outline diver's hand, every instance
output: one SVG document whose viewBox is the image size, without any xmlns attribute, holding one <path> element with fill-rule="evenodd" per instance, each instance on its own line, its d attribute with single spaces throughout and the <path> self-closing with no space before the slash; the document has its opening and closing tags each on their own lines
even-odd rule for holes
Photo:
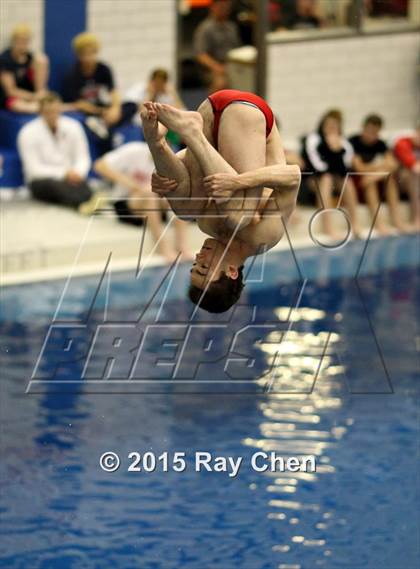
<svg viewBox="0 0 420 569">
<path fill-rule="evenodd" d="M 215 174 L 205 177 L 203 181 L 205 191 L 209 197 L 214 199 L 217 203 L 223 203 L 229 201 L 234 194 L 239 190 L 244 189 L 238 174 L 222 173 Z"/>
<path fill-rule="evenodd" d="M 165 177 L 161 176 L 155 172 L 152 175 L 152 181 L 151 179 L 152 187 L 152 191 L 162 197 L 165 197 L 169 194 L 177 189 L 178 185 L 178 181 Z"/>
</svg>

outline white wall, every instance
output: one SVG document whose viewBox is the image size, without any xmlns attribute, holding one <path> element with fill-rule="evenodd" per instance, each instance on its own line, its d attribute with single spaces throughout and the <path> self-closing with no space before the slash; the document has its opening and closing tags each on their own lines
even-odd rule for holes
<svg viewBox="0 0 420 569">
<path fill-rule="evenodd" d="M 43 16 L 44 0 L 0 0 L 0 50 L 3 51 L 9 42 L 10 34 L 13 27 L 18 24 L 25 23 L 30 25 L 33 31 L 33 46 L 35 50 L 41 50 L 43 47 L 44 25 Z"/>
<path fill-rule="evenodd" d="M 169 69 L 173 78 L 175 70 L 176 28 L 176 1 L 170 0 L 88 0 L 88 10 L 87 19 L 89 31 L 97 34 L 102 43 L 101 58 L 112 65 L 117 78 L 119 88 L 123 91 L 137 81 L 145 79 L 153 68 L 162 67 Z"/>
<path fill-rule="evenodd" d="M 363 117 L 370 112 L 378 112 L 385 118 L 387 131 L 412 127 L 417 117 L 419 102 L 417 95 L 418 62 L 420 42 L 418 33 L 408 33 L 290 43 L 268 44 L 268 83 L 267 98 L 281 122 L 284 139 L 289 142 L 313 129 L 324 111 L 332 107 L 339 107 L 345 113 L 345 129 L 348 134 L 358 130 Z"/>
</svg>

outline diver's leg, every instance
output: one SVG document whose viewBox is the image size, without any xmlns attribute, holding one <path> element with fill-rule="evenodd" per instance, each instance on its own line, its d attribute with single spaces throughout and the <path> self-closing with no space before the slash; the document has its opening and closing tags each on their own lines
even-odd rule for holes
<svg viewBox="0 0 420 569">
<path fill-rule="evenodd" d="M 166 137 L 167 129 L 160 124 L 158 120 L 156 111 L 146 104 L 141 113 L 144 136 L 154 160 L 157 173 L 162 176 L 174 180 L 178 183 L 177 194 L 185 197 L 189 197 L 190 189 L 190 182 L 188 170 L 180 158 L 175 154 L 166 141 Z"/>
<path fill-rule="evenodd" d="M 265 120 L 261 111 L 247 105 L 233 104 L 225 110 L 222 116 L 219 133 L 219 143 L 220 153 L 212 146 L 203 133 L 203 119 L 199 113 L 182 111 L 166 105 L 156 104 L 159 120 L 169 128 L 178 132 L 199 164 L 204 176 L 221 173 L 236 174 L 264 167 L 266 162 L 266 151 Z M 245 192 L 241 190 L 235 193 L 233 199 L 220 206 L 219 211 L 242 216 L 245 210 L 251 211 L 250 219 L 257 208 L 264 188 L 258 187 Z M 243 203 L 246 196 L 248 203 Z"/>
<path fill-rule="evenodd" d="M 168 128 L 179 134 L 198 162 L 204 176 L 206 176 L 217 173 L 237 173 L 210 143 L 205 136 L 203 132 L 203 118 L 198 112 L 186 111 L 182 111 L 169 105 L 161 104 L 154 104 L 158 112 L 158 119 Z"/>
<path fill-rule="evenodd" d="M 151 152 L 158 174 L 176 182 L 165 196 L 168 200 L 172 209 L 178 217 L 188 217 L 195 216 L 200 214 L 207 200 L 197 199 L 195 188 L 201 187 L 201 172 L 192 164 L 185 149 L 176 154 L 165 140 L 166 128 L 158 122 L 156 111 L 152 105 L 146 104 L 141 113 L 145 138 Z"/>
</svg>

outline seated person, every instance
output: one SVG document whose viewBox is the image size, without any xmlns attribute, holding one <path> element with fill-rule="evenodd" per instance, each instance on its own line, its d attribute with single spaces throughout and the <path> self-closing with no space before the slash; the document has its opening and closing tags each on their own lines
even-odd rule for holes
<svg viewBox="0 0 420 569">
<path fill-rule="evenodd" d="M 280 22 L 279 29 L 289 29 L 298 30 L 307 29 L 316 29 L 322 27 L 323 23 L 318 10 L 319 8 L 317 0 L 287 0 L 284 2 L 280 2 Z"/>
<path fill-rule="evenodd" d="M 369 17 L 378 18 L 386 17 L 407 18 L 409 10 L 409 0 L 364 0 L 364 7 L 366 12 Z"/>
<path fill-rule="evenodd" d="M 337 110 L 330 110 L 322 118 L 317 131 L 310 134 L 303 140 L 303 156 L 307 169 L 314 172 L 316 178 L 309 181 L 316 192 L 318 204 L 320 208 L 328 210 L 334 209 L 333 192 L 338 191 L 340 195 L 337 206 L 342 202 L 347 207 L 354 237 L 360 236 L 360 230 L 357 215 L 357 198 L 355 189 L 352 179 L 347 176 L 352 165 L 353 149 L 350 143 L 342 134 L 342 113 Z M 322 217 L 323 232 L 334 239 L 339 239 L 339 234 L 334 226 L 332 214 L 325 213 Z"/>
<path fill-rule="evenodd" d="M 185 106 L 180 97 L 174 85 L 169 80 L 169 73 L 164 69 L 157 68 L 152 72 L 147 83 L 139 82 L 133 85 L 126 93 L 124 99 L 126 104 L 135 105 L 137 110 L 141 112 L 141 105 L 147 101 L 166 103 L 180 109 L 185 109 Z M 168 134 L 168 140 L 176 146 L 180 145 L 181 142 L 176 134 L 172 132 Z M 141 120 L 140 113 L 135 115 L 134 121 L 141 126 Z"/>
<path fill-rule="evenodd" d="M 232 14 L 232 18 L 237 24 L 242 45 L 255 45 L 254 37 L 255 39 L 257 21 L 258 17 L 257 12 L 257 2 L 254 0 L 234 0 L 233 3 Z"/>
<path fill-rule="evenodd" d="M 194 47 L 197 61 L 205 69 L 205 74 L 204 81 L 208 84 L 210 93 L 226 88 L 228 84 L 226 65 L 227 55 L 229 51 L 240 46 L 241 42 L 237 25 L 233 22 L 229 20 L 231 9 L 231 0 L 213 0 L 209 10 L 209 16 L 196 28 L 194 36 Z"/>
<path fill-rule="evenodd" d="M 157 68 L 151 72 L 148 82 L 139 82 L 133 85 L 126 93 L 124 99 L 125 101 L 135 103 L 139 109 L 142 104 L 147 101 L 166 103 L 184 110 L 185 107 L 174 85 L 169 80 L 169 73 L 164 69 Z"/>
<path fill-rule="evenodd" d="M 23 165 L 25 179 L 34 198 L 46 202 L 58 204 L 78 209 L 80 213 L 91 213 L 97 200 L 93 196 L 92 192 L 87 182 L 87 177 L 90 167 L 90 159 L 87 141 L 82 126 L 75 120 L 61 115 L 61 100 L 58 94 L 48 93 L 40 101 L 40 116 L 28 123 L 20 130 L 18 138 L 18 149 Z"/>
<path fill-rule="evenodd" d="M 399 168 L 397 176 L 401 186 L 408 194 L 410 198 L 412 220 L 415 226 L 419 229 L 420 221 L 420 125 L 418 125 L 416 131 L 411 135 L 398 138 L 395 143 L 394 148 L 394 154 L 399 164 Z"/>
<path fill-rule="evenodd" d="M 16 112 L 27 113 L 36 113 L 39 109 L 39 99 L 45 95 L 48 81 L 48 58 L 43 54 L 30 52 L 30 44 L 32 36 L 30 28 L 25 25 L 18 25 L 12 31 L 10 47 L 0 55 L 0 107 Z"/>
<path fill-rule="evenodd" d="M 143 142 L 130 142 L 106 154 L 94 163 L 94 171 L 105 179 L 111 181 L 114 185 L 114 197 L 120 198 L 113 204 L 121 221 L 137 225 L 142 225 L 141 216 L 145 216 L 147 220 L 147 225 L 157 243 L 158 252 L 169 261 L 173 261 L 179 252 L 187 252 L 186 239 L 187 224 L 183 220 L 175 219 L 174 226 L 176 235 L 173 244 L 165 233 L 164 225 L 162 221 L 161 212 L 170 209 L 167 200 L 159 197 L 151 192 L 151 179 L 154 168 L 154 163 L 147 144 Z"/>
<path fill-rule="evenodd" d="M 374 114 L 366 117 L 363 123 L 362 132 L 358 135 L 353 136 L 350 140 L 354 150 L 353 166 L 356 172 L 360 174 L 355 180 L 359 191 L 367 203 L 373 220 L 376 216 L 375 228 L 379 234 L 385 235 L 392 232 L 383 219 L 380 211 L 377 216 L 381 194 L 385 197 L 389 210 L 391 222 L 399 232 L 410 231 L 412 227 L 402 222 L 401 218 L 399 193 L 395 176 L 397 164 L 395 159 L 384 141 L 380 139 L 380 131 L 383 125 L 383 119 L 379 116 Z"/>
<path fill-rule="evenodd" d="M 64 94 L 64 99 L 66 103 L 66 110 L 76 110 L 87 114 L 86 126 L 104 141 L 103 150 L 111 148 L 112 129 L 131 119 L 137 111 L 136 105 L 121 105 L 120 96 L 115 86 L 113 74 L 111 68 L 97 59 L 100 46 L 98 39 L 92 33 L 81 33 L 74 38 L 73 45 L 78 61 L 65 79 Z"/>
</svg>

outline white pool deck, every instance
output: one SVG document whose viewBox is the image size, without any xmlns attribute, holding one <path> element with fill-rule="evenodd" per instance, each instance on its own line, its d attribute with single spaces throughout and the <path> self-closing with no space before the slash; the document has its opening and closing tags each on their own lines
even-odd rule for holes
<svg viewBox="0 0 420 569">
<path fill-rule="evenodd" d="M 102 271 L 111 253 L 113 270 L 126 270 L 137 266 L 144 229 L 120 223 L 113 212 L 108 209 L 88 218 L 67 208 L 40 203 L 25 197 L 20 199 L 0 200 L 0 243 L 1 286 L 67 277 L 71 270 L 73 275 L 93 274 Z M 288 231 L 293 247 L 304 247 L 314 245 L 308 231 L 309 222 L 315 211 L 313 208 L 300 207 L 288 227 Z M 153 247 L 153 241 L 146 231 L 141 260 L 151 266 L 165 263 L 161 256 L 151 254 Z M 205 236 L 194 223 L 189 223 L 188 228 L 191 251 L 197 252 Z M 361 217 L 367 235 L 369 231 L 369 217 L 365 207 L 361 206 Z M 287 239 L 283 238 L 274 250 L 283 249 L 289 247 Z"/>
</svg>

